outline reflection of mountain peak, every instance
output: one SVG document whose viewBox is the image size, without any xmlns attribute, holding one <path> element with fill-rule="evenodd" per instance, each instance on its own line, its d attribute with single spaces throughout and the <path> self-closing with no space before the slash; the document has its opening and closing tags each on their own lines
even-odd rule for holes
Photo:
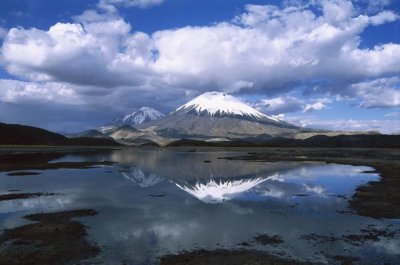
<svg viewBox="0 0 400 265">
<path fill-rule="evenodd" d="M 193 185 L 186 183 L 182 185 L 174 182 L 176 186 L 192 195 L 202 201 L 208 203 L 219 203 L 230 200 L 249 190 L 262 183 L 271 178 L 270 177 L 266 178 L 257 178 L 234 180 L 227 180 L 221 179 L 215 180 L 212 176 L 207 182 L 203 183 L 198 181 Z"/>
<path fill-rule="evenodd" d="M 155 185 L 159 183 L 165 179 L 155 174 L 145 174 L 141 169 L 134 167 L 130 167 L 130 168 L 117 171 L 124 177 L 124 178 L 130 181 L 143 188 L 147 188 Z"/>
</svg>

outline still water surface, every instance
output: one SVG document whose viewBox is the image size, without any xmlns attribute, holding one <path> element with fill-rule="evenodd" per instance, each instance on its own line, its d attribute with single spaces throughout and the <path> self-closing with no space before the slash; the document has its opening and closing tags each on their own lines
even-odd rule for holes
<svg viewBox="0 0 400 265">
<path fill-rule="evenodd" d="M 358 243 L 332 239 L 351 234 L 359 234 L 361 229 L 369 228 L 400 230 L 400 220 L 379 220 L 353 214 L 348 207 L 348 202 L 356 187 L 380 177 L 375 173 L 364 173 L 372 169 L 367 167 L 309 162 L 255 162 L 226 160 L 218 158 L 245 154 L 249 151 L 186 150 L 149 148 L 117 150 L 107 152 L 67 155 L 52 161 L 114 161 L 115 165 L 86 169 L 64 169 L 36 171 L 41 175 L 15 177 L 0 173 L 0 193 L 5 193 L 9 190 L 20 190 L 24 192 L 53 192 L 59 195 L 0 202 L 0 229 L 13 227 L 26 223 L 21 217 L 29 213 L 45 212 L 89 208 L 97 210 L 100 215 L 80 219 L 88 226 L 89 238 L 103 247 L 104 253 L 96 259 L 107 264 L 152 264 L 161 255 L 199 248 L 211 249 L 222 248 L 235 249 L 240 248 L 260 250 L 286 257 L 329 263 L 328 258 L 335 255 L 360 257 L 361 264 L 400 264 L 400 239 L 396 237 Z M 255 242 L 254 237 L 261 234 L 279 235 L 285 243 L 274 245 L 263 245 Z M 314 239 L 310 241 L 310 235 L 314 235 Z"/>
</svg>

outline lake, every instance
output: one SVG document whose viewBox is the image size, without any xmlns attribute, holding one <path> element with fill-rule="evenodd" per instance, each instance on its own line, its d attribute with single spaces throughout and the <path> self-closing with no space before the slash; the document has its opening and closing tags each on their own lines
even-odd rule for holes
<svg viewBox="0 0 400 265">
<path fill-rule="evenodd" d="M 378 179 L 379 175 L 366 166 L 355 166 L 314 162 L 261 162 L 221 159 L 227 157 L 243 155 L 255 150 L 182 149 L 128 148 L 119 150 L 48 155 L 44 159 L 50 163 L 111 161 L 115 163 L 86 168 L 29 169 L 38 175 L 10 176 L 5 172 L 0 172 L 0 193 L 4 194 L 13 191 L 28 193 L 55 193 L 50 196 L 40 196 L 31 198 L 0 201 L 0 229 L 11 228 L 28 223 L 22 216 L 32 213 L 62 211 L 76 209 L 94 209 L 100 213 L 96 216 L 79 218 L 87 227 L 89 239 L 102 247 L 102 254 L 92 260 L 108 264 L 155 264 L 160 256 L 198 249 L 248 249 L 261 251 L 282 257 L 329 264 L 333 263 L 332 256 L 352 256 L 359 264 L 400 264 L 400 221 L 396 219 L 376 219 L 358 215 L 349 208 L 348 202 L 357 187 Z M 32 154 L 39 157 L 44 154 Z"/>
</svg>

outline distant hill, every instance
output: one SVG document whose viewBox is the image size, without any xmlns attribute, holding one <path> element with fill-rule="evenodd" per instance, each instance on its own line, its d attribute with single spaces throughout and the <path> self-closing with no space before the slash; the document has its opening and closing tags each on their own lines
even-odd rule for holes
<svg viewBox="0 0 400 265">
<path fill-rule="evenodd" d="M 22 125 L 14 124 L 10 124 L 0 123 L 0 145 L 36 145 L 69 146 L 116 146 L 120 145 L 120 144 L 111 139 L 99 138 L 82 137 L 72 138 L 68 138 L 62 135 L 43 129 L 31 126 Z"/>
<path fill-rule="evenodd" d="M 114 130 L 119 127 L 124 126 L 133 126 L 156 120 L 164 117 L 165 115 L 157 110 L 149 107 L 141 107 L 141 108 L 134 111 L 133 112 L 117 118 L 115 119 L 111 122 L 99 128 L 99 129 L 102 133 L 106 133 Z"/>
<path fill-rule="evenodd" d="M 86 130 L 88 131 L 84 131 L 76 133 L 63 133 L 63 135 L 69 138 L 83 137 L 92 138 L 101 138 L 112 139 L 112 137 L 108 136 L 97 130 Z"/>
<path fill-rule="evenodd" d="M 255 138 L 255 139 L 248 138 L 244 139 L 230 141 L 212 142 L 188 139 L 178 140 L 167 145 L 168 147 L 187 146 L 192 147 L 196 146 L 223 147 L 241 147 L 245 146 L 250 147 L 309 147 L 332 148 L 343 148 L 347 147 L 352 148 L 400 148 L 400 135 L 369 135 L 362 134 L 358 135 L 345 135 L 331 136 L 319 135 L 304 139 L 295 139 L 279 137 L 275 137 L 260 139 Z"/>
</svg>

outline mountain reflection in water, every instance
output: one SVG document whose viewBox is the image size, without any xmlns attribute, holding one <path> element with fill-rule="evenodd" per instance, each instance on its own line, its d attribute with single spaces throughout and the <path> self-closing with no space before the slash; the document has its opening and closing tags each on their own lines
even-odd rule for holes
<svg viewBox="0 0 400 265">
<path fill-rule="evenodd" d="M 208 203 L 219 203 L 230 200 L 249 190 L 253 188 L 259 184 L 267 180 L 268 178 L 263 179 L 263 178 L 244 179 L 238 180 L 221 180 L 223 179 L 215 180 L 212 175 L 207 182 L 203 183 L 197 181 L 194 185 L 186 184 L 181 185 L 177 183 L 175 183 L 176 186 L 192 195 L 202 201 Z"/>
<path fill-rule="evenodd" d="M 93 261 L 108 264 L 155 264 L 160 255 L 202 248 L 211 249 L 220 248 L 235 249 L 244 247 L 287 257 L 294 257 L 320 263 L 329 263 L 327 257 L 339 255 L 351 255 L 360 258 L 361 263 L 379 264 L 382 260 L 392 265 L 400 253 L 400 241 L 398 237 L 380 239 L 376 242 L 365 242 L 359 245 L 341 240 L 332 241 L 319 239 L 328 237 L 342 238 L 346 233 L 359 234 L 361 230 L 372 226 L 378 229 L 400 229 L 398 220 L 379 220 L 365 217 L 349 212 L 348 203 L 357 186 L 380 178 L 376 173 L 363 173 L 372 170 L 367 167 L 309 162 L 278 162 L 268 163 L 225 160 L 218 158 L 245 154 L 249 151 L 208 150 L 193 152 L 170 149 L 127 149 L 100 153 L 69 155 L 57 160 L 62 161 L 114 161 L 113 165 L 87 169 L 67 169 L 41 170 L 39 175 L 19 177 L 7 176 L 4 172 L 0 172 L 0 187 L 2 194 L 12 189 L 24 192 L 52 192 L 60 195 L 52 197 L 41 197 L 24 200 L 0 201 L 0 229 L 14 227 L 21 223 L 21 216 L 31 213 L 69 210 L 74 209 L 93 209 L 99 212 L 98 216 L 84 219 L 91 239 L 104 247 L 104 253 Z M 285 243 L 275 246 L 259 244 L 253 240 L 259 234 L 279 235 Z M 247 242 L 248 246 L 238 245 Z"/>
</svg>

